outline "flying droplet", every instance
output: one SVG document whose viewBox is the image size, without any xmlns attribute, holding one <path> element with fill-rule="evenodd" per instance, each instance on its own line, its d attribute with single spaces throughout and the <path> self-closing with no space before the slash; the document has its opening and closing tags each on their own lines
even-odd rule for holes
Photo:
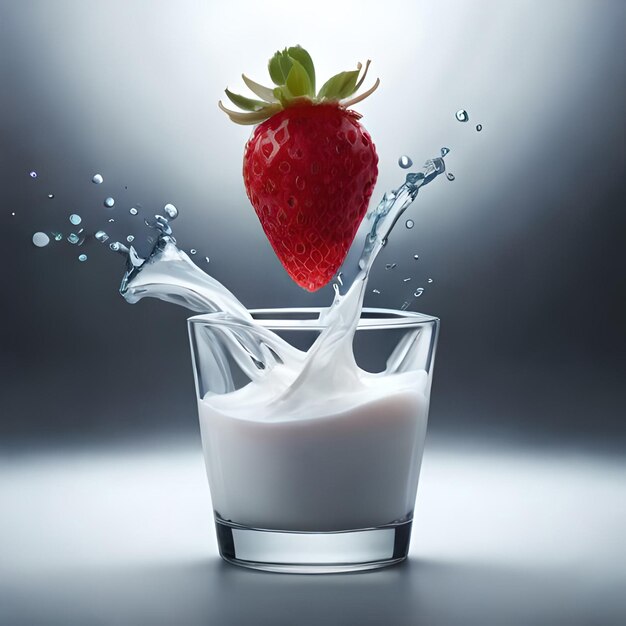
<svg viewBox="0 0 626 626">
<path fill-rule="evenodd" d="M 135 237 L 132 235 L 128 235 L 126 238 L 127 242 L 132 243 L 134 241 Z"/>
<path fill-rule="evenodd" d="M 428 278 L 427 282 L 429 283 L 433 283 L 433 279 L 432 278 Z"/>
<path fill-rule="evenodd" d="M 101 243 L 102 243 L 106 242 L 109 238 L 108 234 L 104 231 L 100 230 L 95 233 L 95 239 Z"/>
<path fill-rule="evenodd" d="M 447 147 L 442 147 L 440 153 L 441 153 L 441 157 L 445 157 L 448 153 L 449 155 L 450 149 Z"/>
<path fill-rule="evenodd" d="M 11 215 L 14 216 L 17 214 L 14 212 L 12 212 Z"/>
<path fill-rule="evenodd" d="M 53 199 L 55 197 L 54 194 L 50 193 L 46 196 L 50 199 Z"/>
<path fill-rule="evenodd" d="M 205 260 L 208 264 L 210 262 L 210 258 L 207 256 L 206 255 Z"/>
<path fill-rule="evenodd" d="M 476 131 L 481 132 L 483 128 L 482 124 L 478 124 L 476 127 Z"/>
<path fill-rule="evenodd" d="M 114 223 L 115 221 L 115 219 L 114 218 L 111 218 L 107 221 L 110 223 Z"/>
<path fill-rule="evenodd" d="M 192 255 L 195 255 L 197 252 L 197 250 L 192 248 L 190 251 L 191 256 Z"/>
<path fill-rule="evenodd" d="M 32 239 L 33 244 L 37 247 L 43 247 L 47 246 L 50 241 L 50 239 L 46 233 L 42 232 L 37 232 L 33 234 Z"/>
<path fill-rule="evenodd" d="M 378 289 L 374 289 L 373 288 L 372 293 L 376 294 L 380 294 L 381 293 Z"/>
<path fill-rule="evenodd" d="M 87 259 L 88 258 L 86 254 L 81 254 L 78 256 L 78 260 L 81 262 L 85 262 Z"/>
<path fill-rule="evenodd" d="M 409 305 L 409 303 L 410 302 L 406 301 L 400 306 L 401 310 L 405 310 L 408 309 Z"/>
<path fill-rule="evenodd" d="M 413 228 L 415 224 L 413 220 L 409 219 L 408 219 L 405 224 L 405 225 L 407 229 L 411 229 Z"/>
<path fill-rule="evenodd" d="M 82 219 L 79 215 L 75 214 L 71 214 L 69 218 L 69 221 L 74 225 L 78 225 L 81 223 Z"/>
<path fill-rule="evenodd" d="M 391 270 L 396 268 L 397 267 L 397 263 L 387 263 L 385 267 L 386 270 Z"/>
<path fill-rule="evenodd" d="M 424 290 L 424 288 L 420 287 L 413 293 L 414 297 L 419 297 L 423 294 Z"/>
<path fill-rule="evenodd" d="M 419 256 L 418 254 L 414 254 L 413 257 L 414 260 L 419 260 Z"/>
<path fill-rule="evenodd" d="M 406 155 L 402 155 L 398 160 L 398 163 L 401 168 L 406 169 L 410 168 L 413 164 L 413 162 L 410 157 Z"/>
<path fill-rule="evenodd" d="M 29 172 L 30 177 L 34 179 L 37 178 L 38 175 L 36 171 L 35 172 L 34 170 Z"/>
<path fill-rule="evenodd" d="M 449 171 L 446 175 L 446 176 L 449 181 L 454 181 L 455 179 L 455 175 L 450 172 Z"/>
<path fill-rule="evenodd" d="M 178 215 L 178 210 L 173 204 L 167 203 L 163 208 L 164 211 L 170 220 L 175 220 Z"/>
<path fill-rule="evenodd" d="M 466 122 L 469 120 L 469 116 L 467 112 L 468 111 L 461 109 L 463 110 L 458 110 L 455 115 L 456 119 L 461 122 Z"/>
<path fill-rule="evenodd" d="M 132 215 L 137 215 L 138 213 L 138 212 L 137 208 L 133 207 L 128 212 Z"/>
<path fill-rule="evenodd" d="M 61 241 L 63 237 L 61 232 L 54 232 L 50 234 L 52 234 L 56 242 L 57 241 Z"/>
<path fill-rule="evenodd" d="M 108 208 L 110 208 L 114 206 L 115 202 L 114 198 L 110 197 L 107 197 L 104 202 L 104 205 Z"/>
<path fill-rule="evenodd" d="M 95 184 L 99 184 L 103 183 L 103 179 L 102 175 L 98 174 L 95 174 L 92 178 L 92 182 Z"/>
<path fill-rule="evenodd" d="M 406 277 L 408 278 L 404 278 L 403 281 L 404 282 L 406 283 L 407 282 L 411 281 L 411 277 Z"/>
<path fill-rule="evenodd" d="M 115 251 L 119 251 L 121 246 L 122 245 L 118 242 L 114 242 L 109 245 L 109 246 L 111 250 Z"/>
<path fill-rule="evenodd" d="M 70 233 L 67 238 L 67 241 L 73 245 L 78 243 L 80 239 L 75 233 Z"/>
</svg>

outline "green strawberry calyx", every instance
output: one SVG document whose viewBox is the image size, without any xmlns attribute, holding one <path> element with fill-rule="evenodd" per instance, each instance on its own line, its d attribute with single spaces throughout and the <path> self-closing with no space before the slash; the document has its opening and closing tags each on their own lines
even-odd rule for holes
<svg viewBox="0 0 626 626">
<path fill-rule="evenodd" d="M 226 113 L 233 122 L 243 125 L 253 125 L 264 121 L 285 108 L 298 104 L 312 104 L 337 103 L 345 109 L 365 99 L 377 89 L 380 83 L 378 77 L 372 87 L 358 96 L 354 96 L 364 81 L 370 64 L 369 59 L 364 66 L 358 62 L 356 70 L 341 72 L 332 77 L 316 92 L 314 64 L 308 52 L 298 45 L 275 52 L 268 64 L 269 73 L 275 87 L 265 87 L 242 74 L 243 82 L 259 99 L 253 99 L 232 92 L 227 88 L 225 92 L 230 101 L 244 111 L 234 111 L 227 108 L 220 101 L 217 106 Z"/>
</svg>

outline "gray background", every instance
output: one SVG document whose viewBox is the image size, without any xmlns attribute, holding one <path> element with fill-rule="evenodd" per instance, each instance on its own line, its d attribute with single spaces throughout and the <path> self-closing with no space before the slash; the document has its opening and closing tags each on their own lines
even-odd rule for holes
<svg viewBox="0 0 626 626">
<path fill-rule="evenodd" d="M 456 181 L 440 180 L 425 190 L 408 214 L 417 226 L 395 232 L 372 277 L 367 305 L 398 308 L 418 285 L 427 289 L 410 307 L 443 319 L 429 423 L 429 442 L 460 452 L 474 448 L 513 459 L 565 459 L 574 474 L 591 463 L 618 464 L 625 439 L 623 388 L 625 369 L 624 297 L 625 173 L 624 3 L 618 1 L 305 3 L 129 2 L 0 0 L 0 194 L 2 323 L 0 327 L 0 450 L 7 475 L 20 470 L 23 481 L 40 460 L 122 449 L 129 459 L 151 445 L 165 455 L 170 445 L 188 446 L 197 456 L 198 428 L 183 309 L 150 300 L 129 307 L 117 293 L 123 261 L 90 237 L 80 249 L 62 241 L 37 250 L 30 241 L 35 230 L 70 232 L 69 213 L 80 213 L 87 234 L 104 227 L 117 239 L 132 233 L 143 243 L 148 234 L 142 220 L 170 201 L 181 210 L 175 232 L 183 249 L 197 248 L 197 260 L 250 307 L 327 305 L 331 298 L 330 287 L 311 296 L 292 283 L 275 258 L 246 199 L 241 177 L 242 148 L 251 130 L 231 124 L 215 105 L 225 86 L 242 92 L 241 71 L 264 83 L 266 61 L 278 47 L 300 43 L 311 52 L 322 77 L 372 58 L 371 79 L 381 76 L 381 89 L 357 107 L 378 148 L 381 175 L 373 199 L 402 182 L 397 156 L 406 153 L 418 164 L 446 145 L 452 150 L 446 162 Z M 352 578 L 356 596 L 380 587 L 382 604 L 437 623 L 527 617 L 513 601 L 490 614 L 486 596 L 474 604 L 457 592 L 472 578 L 484 594 L 505 578 L 494 563 L 477 573 L 475 560 L 447 569 L 418 552 L 410 565 L 395 573 Z M 52 602 L 37 578 L 15 576 L 25 556 L 26 527 L 38 536 L 48 517 L 24 526 L 35 509 L 20 508 L 24 495 L 10 490 L 1 502 L 17 521 L 4 527 L 3 544 L 21 547 L 5 570 L 10 605 L 6 623 L 37 623 L 16 598 L 34 596 L 42 623 L 86 623 L 85 613 L 65 614 L 48 608 L 64 604 L 63 593 L 80 595 L 79 576 L 67 574 Z M 304 604 L 325 593 L 329 603 L 356 603 L 319 578 L 307 586 L 290 577 L 255 578 L 216 564 L 212 545 L 201 568 L 158 574 L 136 592 L 158 606 L 156 589 L 164 585 L 238 585 L 253 598 L 275 583 L 277 603 L 294 588 Z M 603 592 L 584 597 L 577 615 L 620 620 L 610 556 L 595 576 Z M 576 516 L 604 502 L 609 526 L 597 527 L 608 543 L 617 539 L 614 494 L 589 488 L 578 509 L 564 509 L 551 528 L 555 537 Z M 127 581 L 110 587 L 105 605 L 135 606 L 115 594 L 143 576 L 123 562 L 99 575 Z M 216 617 L 243 624 L 234 612 L 183 601 L 193 609 L 188 623 Z M 93 623 L 144 623 L 150 611 L 104 617 L 92 597 Z M 540 567 L 540 576 L 509 580 L 532 593 L 542 575 L 556 582 L 554 571 Z M 552 624 L 561 618 L 555 593 L 542 604 Z M 403 586 L 434 601 L 424 606 L 402 597 Z M 462 125 L 453 118 L 456 109 L 467 108 L 471 122 Z M 58 531 L 41 545 L 58 543 L 67 531 Z M 454 597 L 460 614 L 441 611 Z M 96 171 L 105 177 L 100 187 L 89 182 Z M 116 197 L 115 209 L 104 209 L 103 198 Z M 460 483 L 450 482 L 450 498 L 458 497 Z M 277 619 L 270 606 L 255 614 Z M 514 502 L 519 494 L 513 483 L 507 496 Z M 80 251 L 90 256 L 86 264 L 76 261 Z M 127 209 L 139 205 L 140 216 L 132 217 Z M 364 615 L 355 613 L 353 623 L 366 623 Z"/>
</svg>

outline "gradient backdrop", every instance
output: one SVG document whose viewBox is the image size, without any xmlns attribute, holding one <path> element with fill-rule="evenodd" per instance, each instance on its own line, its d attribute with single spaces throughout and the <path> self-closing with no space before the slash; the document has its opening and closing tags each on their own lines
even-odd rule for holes
<svg viewBox="0 0 626 626">
<path fill-rule="evenodd" d="M 0 0 L 0 222 L 2 229 L 0 388 L 0 613 L 1 624 L 288 623 L 299 612 L 298 624 L 488 624 L 625 623 L 623 548 L 619 542 L 626 519 L 624 392 L 626 369 L 625 297 L 625 5 L 622 1 L 279 2 Z M 39 250 L 30 241 L 36 230 L 70 232 L 69 213 L 80 213 L 87 234 L 103 227 L 115 238 L 148 236 L 142 220 L 170 201 L 179 208 L 177 241 L 249 307 L 327 305 L 331 288 L 309 295 L 291 282 L 274 255 L 245 196 L 241 175 L 242 149 L 251 129 L 232 125 L 216 105 L 226 86 L 242 92 L 241 72 L 265 83 L 267 60 L 277 48 L 297 43 L 310 50 L 321 78 L 372 58 L 371 77 L 383 80 L 378 92 L 357 107 L 377 145 L 381 169 L 373 201 L 403 180 L 397 157 L 408 153 L 418 165 L 447 145 L 453 181 L 437 180 L 409 210 L 414 229 L 397 228 L 372 277 L 366 305 L 398 308 L 418 285 L 427 289 L 410 307 L 442 318 L 425 464 L 420 487 L 412 559 L 408 565 L 375 574 L 311 579 L 240 572 L 217 562 L 201 455 L 184 310 L 152 300 L 129 306 L 117 293 L 124 262 L 89 236 L 80 249 L 62 240 Z M 453 114 L 464 107 L 471 121 L 459 124 Z M 116 198 L 113 210 L 102 206 L 107 195 Z M 105 177 L 102 186 L 90 182 L 96 171 Z"/>
</svg>

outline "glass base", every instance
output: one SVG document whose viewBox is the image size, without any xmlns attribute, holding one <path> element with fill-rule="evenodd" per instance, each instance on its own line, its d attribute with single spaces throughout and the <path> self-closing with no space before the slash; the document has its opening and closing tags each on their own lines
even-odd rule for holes
<svg viewBox="0 0 626 626">
<path fill-rule="evenodd" d="M 216 516 L 217 537 L 220 555 L 228 562 L 244 567 L 272 572 L 314 574 L 350 572 L 381 568 L 401 562 L 407 557 L 410 539 L 412 519 L 379 527 L 331 532 L 302 532 L 259 529 L 234 524 Z"/>
</svg>

